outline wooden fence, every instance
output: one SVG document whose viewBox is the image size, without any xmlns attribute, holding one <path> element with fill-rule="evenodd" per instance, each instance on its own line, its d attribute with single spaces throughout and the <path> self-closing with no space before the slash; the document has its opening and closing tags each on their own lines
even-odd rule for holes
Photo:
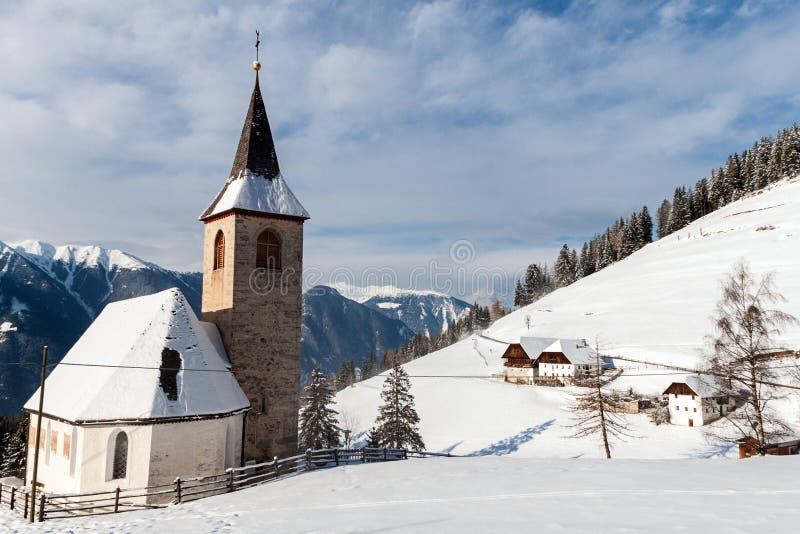
<svg viewBox="0 0 800 534">
<path fill-rule="evenodd" d="M 385 448 L 337 449 L 308 450 L 306 453 L 282 459 L 275 458 L 271 461 L 227 469 L 224 473 L 199 477 L 178 477 L 170 484 L 78 494 L 47 494 L 37 492 L 35 517 L 39 520 L 94 515 L 112 514 L 126 511 L 165 507 L 171 504 L 182 503 L 214 495 L 232 492 L 310 471 L 348 464 L 381 462 L 403 460 L 410 457 L 453 456 L 448 454 Z M 27 518 L 30 504 L 28 490 L 0 484 L 0 506 L 8 507 Z"/>
</svg>

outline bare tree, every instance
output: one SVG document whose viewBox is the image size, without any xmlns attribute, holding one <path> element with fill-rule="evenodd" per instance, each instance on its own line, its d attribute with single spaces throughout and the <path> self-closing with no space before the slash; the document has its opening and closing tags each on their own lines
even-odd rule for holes
<svg viewBox="0 0 800 534">
<path fill-rule="evenodd" d="M 344 437 L 344 447 L 350 449 L 353 442 L 354 437 L 360 424 L 359 419 L 351 412 L 343 409 L 339 414 L 340 431 L 341 431 Z"/>
<path fill-rule="evenodd" d="M 632 432 L 621 413 L 623 413 L 623 406 L 612 392 L 603 389 L 607 382 L 602 376 L 602 364 L 600 354 L 600 343 L 596 342 L 596 365 L 593 376 L 582 379 L 580 385 L 589 388 L 587 392 L 576 397 L 575 401 L 569 408 L 574 415 L 573 420 L 575 424 L 569 425 L 574 431 L 573 437 L 580 438 L 597 435 L 601 438 L 607 459 L 611 459 L 611 440 L 623 440 L 627 437 L 633 437 Z"/>
<path fill-rule="evenodd" d="M 722 285 L 722 297 L 718 303 L 714 317 L 716 336 L 710 339 L 713 349 L 710 359 L 710 372 L 727 380 L 737 408 L 728 414 L 727 418 L 737 430 L 736 440 L 743 438 L 748 439 L 759 454 L 765 455 L 769 443 L 788 434 L 791 430 L 772 408 L 772 402 L 782 396 L 780 388 L 775 386 L 778 378 L 774 369 L 775 363 L 768 356 L 780 351 L 775 341 L 785 326 L 796 324 L 797 320 L 791 315 L 773 307 L 787 300 L 775 289 L 774 276 L 769 272 L 756 281 L 746 262 L 742 261 L 735 265 L 732 273 L 727 276 Z"/>
</svg>

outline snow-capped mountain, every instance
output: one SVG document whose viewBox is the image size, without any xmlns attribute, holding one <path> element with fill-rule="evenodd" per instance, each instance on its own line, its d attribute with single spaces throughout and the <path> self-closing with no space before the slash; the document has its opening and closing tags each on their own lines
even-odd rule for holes
<svg viewBox="0 0 800 534">
<path fill-rule="evenodd" d="M 29 363 L 33 365 L 0 366 L 0 415 L 15 414 L 37 385 L 42 345 L 49 345 L 49 361 L 58 362 L 107 303 L 155 293 L 177 286 L 199 316 L 203 280 L 200 273 L 183 273 L 169 270 L 122 251 L 95 246 L 53 245 L 39 241 L 24 241 L 16 244 L 0 244 L 0 363 Z M 334 291 L 324 289 L 305 293 L 302 333 L 302 373 L 305 378 L 318 362 L 327 371 L 335 371 L 343 362 L 353 358 L 359 365 L 374 351 L 379 359 L 385 351 L 398 347 L 413 337 L 414 332 L 401 321 L 393 319 L 365 305 L 344 298 Z"/>
<path fill-rule="evenodd" d="M 316 365 L 320 364 L 324 372 L 334 372 L 346 361 L 353 359 L 359 367 L 374 353 L 379 360 L 386 351 L 398 347 L 411 339 L 415 333 L 401 321 L 388 317 L 369 307 L 344 297 L 335 289 L 325 286 L 316 286 L 303 294 L 303 311 L 301 357 L 301 368 L 304 381 Z"/>
<path fill-rule="evenodd" d="M 698 368 L 706 336 L 714 333 L 711 316 L 721 295 L 721 282 L 739 260 L 745 259 L 756 276 L 774 271 L 776 287 L 788 300 L 779 308 L 800 318 L 800 177 L 784 181 L 728 205 L 643 248 L 624 259 L 569 286 L 557 290 L 530 305 L 501 318 L 485 332 L 403 365 L 411 376 L 412 390 L 421 420 L 420 429 L 428 449 L 464 454 L 545 457 L 602 457 L 597 439 L 564 439 L 571 435 L 572 415 L 567 409 L 581 388 L 555 388 L 511 385 L 489 377 L 503 372 L 502 355 L 508 344 L 523 335 L 601 339 L 601 351 L 613 357 L 615 366 L 624 371 L 609 387 L 623 391 L 632 388 L 646 395 L 660 395 L 677 376 L 675 372 L 657 364 Z M 735 454 L 731 449 L 709 441 L 702 429 L 652 424 L 644 414 L 625 416 L 636 438 L 617 443 L 614 456 L 632 458 L 666 458 L 711 457 Z M 367 431 L 375 420 L 383 376 L 377 376 L 338 393 L 337 409 L 356 417 Z M 800 434 L 800 394 L 792 393 L 775 406 Z M 800 325 L 787 327 L 779 341 L 785 348 L 800 350 Z M 634 363 L 619 358 L 643 360 L 646 364 Z"/>
<path fill-rule="evenodd" d="M 433 337 L 447 330 L 449 323 L 464 316 L 470 307 L 468 303 L 448 295 L 432 291 L 403 289 L 392 286 L 377 286 L 361 287 L 337 285 L 336 289 L 344 296 L 375 310 L 388 317 L 402 321 L 416 334 L 425 333 Z"/>
</svg>

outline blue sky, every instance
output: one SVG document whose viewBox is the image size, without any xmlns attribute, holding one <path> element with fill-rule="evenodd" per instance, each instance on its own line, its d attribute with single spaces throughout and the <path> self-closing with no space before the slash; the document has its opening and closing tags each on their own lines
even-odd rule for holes
<svg viewBox="0 0 800 534">
<path fill-rule="evenodd" d="M 796 121 L 800 115 L 800 4 L 793 2 L 604 2 L 286 2 L 184 3 L 4 2 L 0 7 L 0 160 L 0 240 L 40 239 L 56 243 L 94 243 L 117 247 L 175 269 L 198 269 L 202 252 L 200 214 L 227 178 L 253 82 L 252 60 L 255 27 L 262 32 L 262 85 L 285 178 L 313 217 L 306 225 L 305 264 L 324 281 L 332 271 L 392 267 L 401 286 L 423 265 L 452 265 L 451 244 L 468 239 L 473 255 L 466 266 L 514 273 L 531 261 L 551 261 L 562 241 L 577 243 L 646 203 L 652 209 L 679 184 L 694 183 L 731 153 Z M 480 289 L 464 288 L 465 297 Z"/>
</svg>

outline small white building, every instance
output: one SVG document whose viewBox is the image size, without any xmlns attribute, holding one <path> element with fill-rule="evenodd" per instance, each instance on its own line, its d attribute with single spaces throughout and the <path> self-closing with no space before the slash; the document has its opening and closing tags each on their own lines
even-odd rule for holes
<svg viewBox="0 0 800 534">
<path fill-rule="evenodd" d="M 722 417 L 734 409 L 735 404 L 730 395 L 730 391 L 723 381 L 712 376 L 706 375 L 687 375 L 683 380 L 674 382 L 662 393 L 668 397 L 668 405 L 671 424 L 686 426 L 702 426 Z"/>
<path fill-rule="evenodd" d="M 109 304 L 46 379 L 39 457 L 38 481 L 47 492 L 66 493 L 105 491 L 172 483 L 177 476 L 196 476 L 222 473 L 227 467 L 240 466 L 244 415 L 251 405 L 233 375 L 218 332 L 213 324 L 200 322 L 179 290 L 174 288 L 156 294 Z M 31 416 L 26 483 L 31 484 L 39 395 L 38 390 L 24 406 Z"/>
<path fill-rule="evenodd" d="M 538 379 L 560 383 L 569 382 L 585 377 L 594 376 L 597 371 L 598 361 L 596 352 L 583 340 L 539 337 L 521 337 L 518 342 L 509 344 L 502 357 L 505 361 L 505 380 L 509 382 L 531 384 Z"/>
</svg>

